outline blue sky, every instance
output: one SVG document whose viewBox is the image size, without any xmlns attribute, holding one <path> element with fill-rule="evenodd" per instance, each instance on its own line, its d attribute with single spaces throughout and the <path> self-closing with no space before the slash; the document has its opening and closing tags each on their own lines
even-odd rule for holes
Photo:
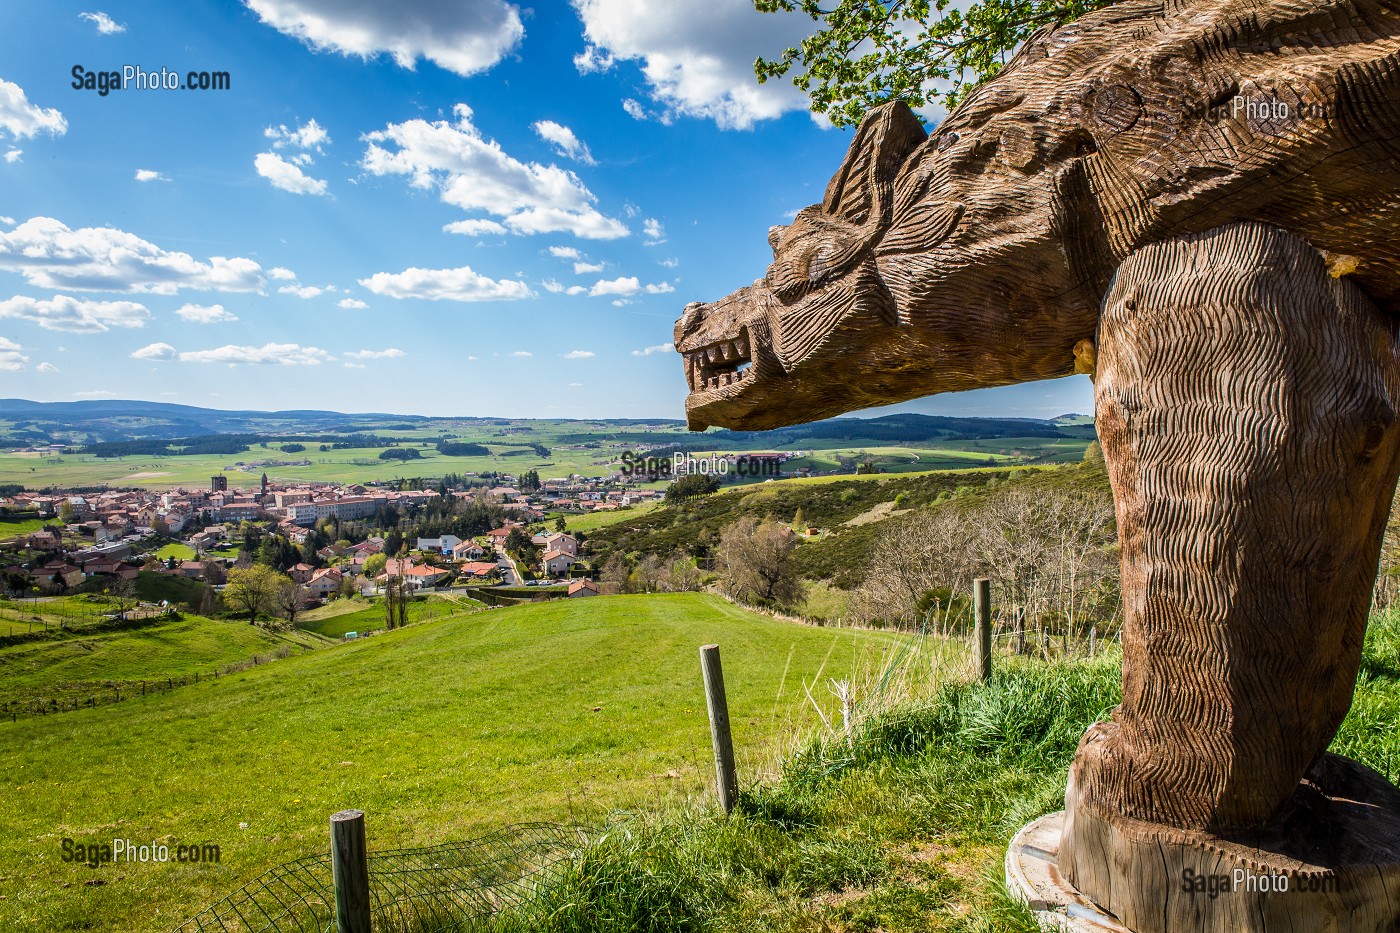
<svg viewBox="0 0 1400 933">
<path fill-rule="evenodd" d="M 791 86 L 757 84 L 750 70 L 755 54 L 775 54 L 810 28 L 809 20 L 754 14 L 748 1 L 577 0 L 522 7 L 500 0 L 236 0 L 102 5 L 11 0 L 0 7 L 0 396 L 53 400 L 136 397 L 220 408 L 301 408 L 524 417 L 683 417 L 684 379 L 669 343 L 673 320 L 688 300 L 713 300 L 763 274 L 770 257 L 765 231 L 820 197 L 850 134 L 818 125 Z M 1041 416 L 1093 409 L 1087 379 L 1074 379 L 931 398 L 897 408 L 938 413 Z M 75 90 L 74 65 L 86 72 L 228 72 L 228 90 Z"/>
</svg>

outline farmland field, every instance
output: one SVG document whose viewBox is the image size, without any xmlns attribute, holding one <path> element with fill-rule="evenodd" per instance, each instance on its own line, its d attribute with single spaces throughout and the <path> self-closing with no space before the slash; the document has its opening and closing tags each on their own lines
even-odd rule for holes
<svg viewBox="0 0 1400 933">
<path fill-rule="evenodd" d="M 162 931 L 280 861 L 323 850 L 328 814 L 349 806 L 366 809 L 371 850 L 457 840 L 519 820 L 595 818 L 618 806 L 677 800 L 706 792 L 713 773 L 706 761 L 708 729 L 698 667 L 698 645 L 721 643 L 742 780 L 773 759 L 774 741 L 806 711 L 801 683 L 877 663 L 893 636 L 788 625 L 743 611 L 711 596 L 678 595 L 591 598 L 485 611 L 310 652 L 212 681 L 94 709 L 0 723 L 0 771 L 6 782 L 0 805 L 0 929 Z M 108 841 L 113 837 L 217 843 L 223 855 L 219 865 L 119 864 L 93 869 L 61 861 L 61 840 Z"/>
<path fill-rule="evenodd" d="M 584 421 L 476 419 L 422 419 L 410 425 L 359 423 L 354 428 L 419 454 L 406 461 L 378 459 L 383 446 L 334 449 L 331 444 L 307 438 L 299 451 L 284 453 L 278 440 L 255 443 L 242 453 L 103 457 L 90 453 L 42 451 L 0 451 L 0 484 L 17 483 L 31 488 L 109 485 L 157 488 L 206 487 L 212 475 L 225 474 L 234 488 L 251 488 L 265 471 L 271 480 L 286 482 L 327 481 L 350 483 L 462 474 L 539 472 L 542 478 L 603 475 L 619 465 L 623 452 L 682 446 L 691 454 L 787 451 L 800 455 L 784 466 L 785 473 L 805 468 L 822 472 L 838 469 L 836 457 L 873 458 L 883 471 L 897 472 L 963 468 L 985 465 L 1059 462 L 1078 459 L 1093 435 L 1092 428 L 1066 422 L 1061 436 L 955 436 L 954 428 L 930 426 L 903 431 L 908 441 L 851 441 L 849 428 L 842 428 L 843 439 L 784 432 L 750 434 L 715 431 L 692 435 L 678 422 L 611 423 Z M 447 456 L 435 449 L 440 438 L 482 446 L 487 455 Z M 1017 430 L 1015 422 L 1000 426 L 1002 430 Z M 8 427 L 0 420 L 0 435 Z"/>
</svg>

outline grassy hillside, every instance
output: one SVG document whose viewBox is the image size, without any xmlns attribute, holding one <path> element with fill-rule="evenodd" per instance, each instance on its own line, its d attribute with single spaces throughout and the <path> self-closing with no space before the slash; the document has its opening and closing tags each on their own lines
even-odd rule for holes
<svg viewBox="0 0 1400 933">
<path fill-rule="evenodd" d="M 939 471 L 915 474 L 824 477 L 788 480 L 728 490 L 675 506 L 665 506 L 597 528 L 586 535 L 589 552 L 601 564 L 611 552 L 669 554 L 680 548 L 692 552 L 697 542 L 715 545 L 724 526 L 746 516 L 791 522 L 800 508 L 804 525 L 817 527 L 822 534 L 799 545 L 794 556 L 802 575 L 813 580 L 825 580 L 847 590 L 861 582 L 874 545 L 889 521 L 897 521 L 904 510 L 957 502 L 972 505 L 998 488 L 1107 487 L 1104 469 L 1068 463 L 1057 467 Z"/>
<path fill-rule="evenodd" d="M 0 704 L 84 700 L 99 693 L 104 701 L 112 696 L 111 684 L 128 685 L 197 673 L 206 677 L 224 666 L 283 649 L 303 650 L 312 644 L 301 634 L 276 634 L 243 622 L 223 621 L 187 615 L 178 618 L 162 617 L 130 622 L 128 627 L 78 624 L 72 632 L 54 629 L 30 636 L 6 637 L 7 644 L 0 644 Z"/>
<path fill-rule="evenodd" d="M 848 735 L 828 730 L 788 757 L 778 778 L 747 787 L 733 816 L 725 820 L 711 806 L 651 812 L 616 822 L 577 857 L 572 871 L 542 889 L 525 911 L 523 928 L 542 933 L 613 933 L 627 930 L 786 933 L 814 930 L 925 933 L 1039 933 L 1034 919 L 1007 895 L 1000 880 L 1006 845 L 1020 826 L 1062 806 L 1067 770 L 1085 727 L 1108 713 L 1120 696 L 1120 658 L 1112 651 L 1095 659 L 1050 663 L 1003 658 L 991 683 L 928 679 L 888 704 L 873 701 Z M 1393 781 L 1400 776 L 1400 735 L 1394 726 L 1400 707 L 1400 619 L 1393 615 L 1372 619 L 1354 705 L 1331 748 L 1374 767 Z M 919 677 L 929 670 L 917 663 L 904 672 Z"/>
<path fill-rule="evenodd" d="M 274 864 L 323 849 L 328 815 L 349 805 L 366 809 L 373 849 L 456 840 L 521 819 L 592 819 L 615 807 L 683 800 L 709 787 L 708 728 L 698 666 L 698 645 L 721 643 L 741 773 L 747 778 L 772 755 L 771 738 L 806 713 L 801 683 L 871 665 L 894 640 L 885 635 L 791 626 L 745 612 L 712 597 L 678 596 L 606 597 L 491 610 L 312 652 L 160 696 L 0 725 L 0 771 L 7 785 L 0 801 L 0 929 L 147 931 L 163 929 Z M 108 841 L 115 835 L 132 839 L 173 838 L 221 845 L 223 858 L 217 866 L 113 864 L 96 870 L 60 862 L 60 840 Z"/>
</svg>

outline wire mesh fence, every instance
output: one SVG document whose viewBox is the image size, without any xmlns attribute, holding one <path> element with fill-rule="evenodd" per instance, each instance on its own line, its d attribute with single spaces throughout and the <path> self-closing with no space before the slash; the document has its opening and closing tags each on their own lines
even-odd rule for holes
<svg viewBox="0 0 1400 933">
<path fill-rule="evenodd" d="M 529 929 L 534 890 L 556 882 L 585 839 L 578 827 L 547 823 L 518 824 L 471 840 L 429 847 L 370 852 L 368 860 L 373 933 L 459 933 L 510 928 Z M 330 933 L 335 930 L 335 898 L 330 855 L 302 858 L 273 868 L 178 927 L 175 933 Z"/>
</svg>

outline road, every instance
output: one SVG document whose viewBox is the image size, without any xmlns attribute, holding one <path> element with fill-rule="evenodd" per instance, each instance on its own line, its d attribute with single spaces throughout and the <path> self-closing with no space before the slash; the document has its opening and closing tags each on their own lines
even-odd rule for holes
<svg viewBox="0 0 1400 933">
<path fill-rule="evenodd" d="M 505 550 L 503 546 L 498 544 L 494 547 L 498 558 L 497 565 L 501 568 L 504 581 L 502 585 L 509 586 L 520 586 L 523 582 L 513 560 Z"/>
</svg>

